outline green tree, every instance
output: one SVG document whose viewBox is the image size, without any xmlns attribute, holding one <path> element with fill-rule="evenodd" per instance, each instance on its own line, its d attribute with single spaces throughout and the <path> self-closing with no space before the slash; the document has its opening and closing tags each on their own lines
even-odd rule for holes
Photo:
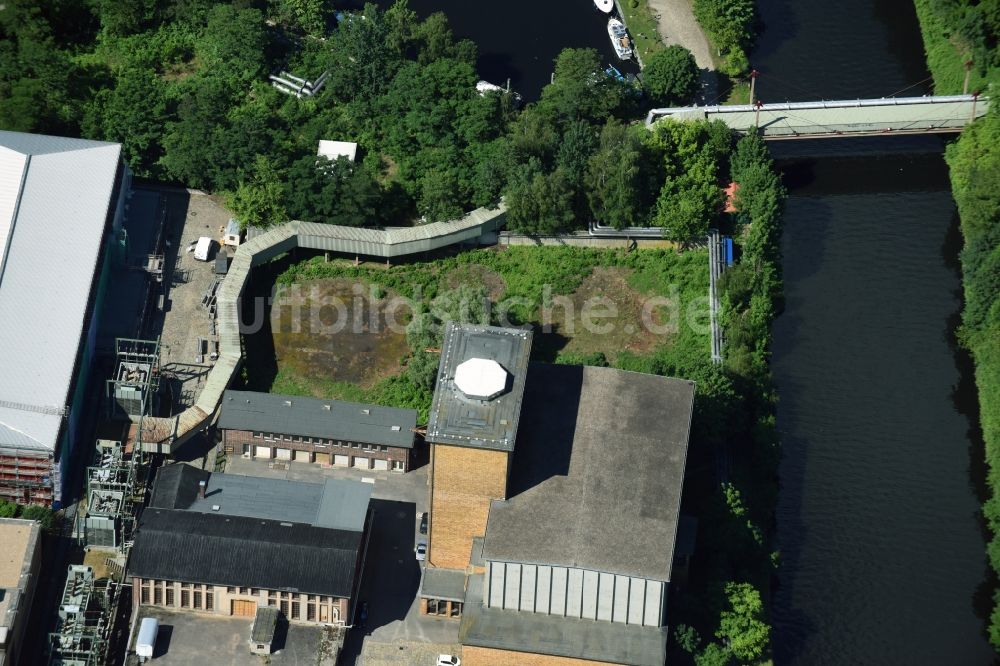
<svg viewBox="0 0 1000 666">
<path fill-rule="evenodd" d="M 124 2 L 120 0 L 95 0 L 95 13 L 99 16 L 102 29 L 113 35 L 126 35 L 140 32 L 150 26 L 154 21 L 161 3 L 157 0 L 131 0 Z"/>
<path fill-rule="evenodd" d="M 17 516 L 20 507 L 14 502 L 6 500 L 0 500 L 0 517 L 7 518 L 13 518 Z"/>
<path fill-rule="evenodd" d="M 259 155 L 254 161 L 251 180 L 248 182 L 241 180 L 235 191 L 227 195 L 227 205 L 233 212 L 243 229 L 249 226 L 268 227 L 284 223 L 289 219 L 285 207 L 285 189 L 274 166 L 265 156 Z"/>
<path fill-rule="evenodd" d="M 620 108 L 625 98 L 624 88 L 620 82 L 603 74 L 600 55 L 593 49 L 564 49 L 555 60 L 554 81 L 544 88 L 538 105 L 553 117 L 565 122 L 579 118 L 594 123 L 601 123 Z"/>
<path fill-rule="evenodd" d="M 196 52 L 201 68 L 207 75 L 222 78 L 231 88 L 242 88 L 241 92 L 245 94 L 250 83 L 262 77 L 265 71 L 265 50 L 268 42 L 264 16 L 259 9 L 238 9 L 228 4 L 219 4 L 210 9 L 206 26 L 196 45 Z"/>
<path fill-rule="evenodd" d="M 643 70 L 642 81 L 654 104 L 666 106 L 687 103 L 698 90 L 699 71 L 692 53 L 682 46 L 672 45 L 653 53 L 649 58 Z"/>
<path fill-rule="evenodd" d="M 168 116 L 164 81 L 154 72 L 147 69 L 127 69 L 118 73 L 116 87 L 99 90 L 89 105 L 87 124 L 92 127 L 91 133 L 102 139 L 121 143 L 125 159 L 137 175 L 147 177 L 151 175 L 153 166 L 162 154 L 161 144 L 165 122 Z"/>
<path fill-rule="evenodd" d="M 728 582 L 725 587 L 725 593 L 728 599 L 729 608 L 721 613 L 719 628 L 716 633 L 717 637 L 725 641 L 733 655 L 739 659 L 746 661 L 756 660 L 762 657 L 770 642 L 770 627 L 765 620 L 763 605 L 758 591 L 749 583 Z"/>
<path fill-rule="evenodd" d="M 563 169 L 557 169 L 550 174 L 543 173 L 536 159 L 517 169 L 506 191 L 507 219 L 511 229 L 529 234 L 552 234 L 571 228 L 575 220 L 574 209 L 574 191 L 570 181 Z"/>
<path fill-rule="evenodd" d="M 315 36 L 324 36 L 326 29 L 326 10 L 324 0 L 279 0 L 276 4 L 276 11 L 283 21 L 298 27 L 308 34 Z"/>
<path fill-rule="evenodd" d="M 26 520 L 31 520 L 38 521 L 43 529 L 49 529 L 54 523 L 54 515 L 51 509 L 45 506 L 32 504 L 24 507 L 20 517 Z"/>
<path fill-rule="evenodd" d="M 587 171 L 586 188 L 592 214 L 599 222 L 610 225 L 617 229 L 644 225 L 645 209 L 643 197 L 642 148 L 640 141 L 626 126 L 610 119 L 602 130 L 599 150 L 590 158 Z"/>
<path fill-rule="evenodd" d="M 334 160 L 309 155 L 297 160 L 289 170 L 289 193 L 287 199 L 287 210 L 295 219 L 348 226 L 362 226 L 378 221 L 380 190 L 378 185 L 361 165 L 353 163 L 345 156 Z"/>
<path fill-rule="evenodd" d="M 695 666 L 729 666 L 732 662 L 732 654 L 723 646 L 717 643 L 708 643 L 702 651 L 694 656 Z"/>
</svg>

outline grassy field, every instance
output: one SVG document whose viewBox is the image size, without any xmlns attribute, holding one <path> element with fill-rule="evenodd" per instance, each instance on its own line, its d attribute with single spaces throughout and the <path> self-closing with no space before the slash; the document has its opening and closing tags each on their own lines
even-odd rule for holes
<svg viewBox="0 0 1000 666">
<path fill-rule="evenodd" d="M 657 22 L 649 10 L 646 0 L 637 0 L 635 6 L 632 5 L 633 0 L 618 0 L 622 12 L 624 21 L 635 43 L 635 47 L 640 59 L 644 64 L 652 53 L 665 48 L 657 28 Z"/>
<path fill-rule="evenodd" d="M 479 250 L 444 259 L 389 267 L 379 264 L 355 266 L 351 261 L 316 258 L 293 265 L 278 277 L 279 290 L 271 312 L 275 372 L 269 386 L 256 387 L 274 392 L 415 407 L 425 416 L 432 393 L 409 384 L 405 370 L 414 355 L 425 351 L 411 349 L 402 329 L 415 312 L 434 311 L 436 303 L 464 288 L 489 299 L 492 323 L 532 326 L 535 332 L 532 354 L 533 360 L 562 363 L 595 363 L 646 371 L 675 367 L 708 356 L 709 342 L 704 328 L 708 273 L 706 251 L 641 250 L 631 252 L 562 247 L 516 247 L 503 250 Z M 330 304 L 337 298 L 346 305 L 346 312 Z"/>
</svg>

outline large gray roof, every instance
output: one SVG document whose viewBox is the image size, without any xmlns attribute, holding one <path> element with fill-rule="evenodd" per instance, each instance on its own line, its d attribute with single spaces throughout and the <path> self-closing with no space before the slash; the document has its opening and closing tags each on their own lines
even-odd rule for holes
<svg viewBox="0 0 1000 666">
<path fill-rule="evenodd" d="M 417 414 L 416 410 L 357 403 L 245 391 L 228 390 L 224 393 L 218 424 L 219 428 L 244 430 L 343 440 L 407 448 L 412 448 Z"/>
<path fill-rule="evenodd" d="M 88 301 L 107 230 L 106 226 L 120 160 L 120 144 L 0 131 L 0 369 L 0 445 L 53 450 L 56 446 L 62 421 L 61 409 L 66 407 L 87 314 Z"/>
<path fill-rule="evenodd" d="M 355 531 L 363 531 L 372 491 L 372 485 L 353 480 L 327 479 L 323 484 L 209 472 L 181 463 L 165 466 L 158 470 L 150 502 L 150 507 L 308 524 L 317 527 Z M 206 482 L 206 498 L 199 497 L 199 484 L 202 480 Z"/>
<path fill-rule="evenodd" d="M 446 327 L 442 348 L 437 383 L 430 413 L 426 439 L 431 442 L 505 451 L 513 450 L 518 424 L 533 333 L 526 329 L 505 328 L 449 322 Z M 496 361 L 509 375 L 506 391 L 488 401 L 465 395 L 456 384 L 455 377 L 457 367 L 469 359 L 483 359 Z"/>
<path fill-rule="evenodd" d="M 576 567 L 664 581 L 670 579 L 693 404 L 694 384 L 689 381 L 607 368 L 534 364 L 529 369 L 519 435 L 514 453 L 507 501 L 494 501 L 490 508 L 483 553 L 484 559 Z"/>
</svg>

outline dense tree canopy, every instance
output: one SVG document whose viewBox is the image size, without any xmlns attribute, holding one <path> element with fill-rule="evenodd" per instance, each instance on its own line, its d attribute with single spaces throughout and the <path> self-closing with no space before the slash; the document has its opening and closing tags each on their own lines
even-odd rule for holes
<svg viewBox="0 0 1000 666">
<path fill-rule="evenodd" d="M 699 74 L 697 65 L 691 52 L 680 45 L 672 45 L 655 52 L 649 58 L 643 70 L 643 83 L 654 104 L 664 106 L 685 104 L 691 100 L 698 88 Z"/>
</svg>

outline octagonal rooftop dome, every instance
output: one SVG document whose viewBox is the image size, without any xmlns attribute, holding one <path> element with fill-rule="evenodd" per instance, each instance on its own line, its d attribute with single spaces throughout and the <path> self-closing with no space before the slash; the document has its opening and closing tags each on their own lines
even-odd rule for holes
<svg viewBox="0 0 1000 666">
<path fill-rule="evenodd" d="M 456 366 L 454 381 L 459 390 L 468 397 L 485 400 L 489 400 L 501 394 L 506 388 L 508 373 L 497 361 L 480 358 L 471 358 Z"/>
</svg>

